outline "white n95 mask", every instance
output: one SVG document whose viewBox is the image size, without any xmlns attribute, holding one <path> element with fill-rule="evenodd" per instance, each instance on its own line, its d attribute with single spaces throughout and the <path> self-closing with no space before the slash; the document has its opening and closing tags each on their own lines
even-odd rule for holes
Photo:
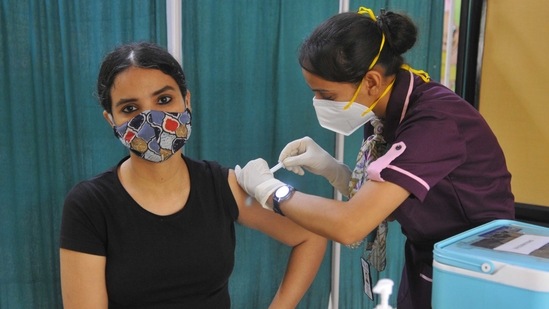
<svg viewBox="0 0 549 309">
<path fill-rule="evenodd" d="M 319 99 L 315 97 L 313 99 L 313 103 L 319 123 L 323 127 L 334 132 L 348 136 L 358 129 L 360 127 L 376 117 L 374 113 L 368 107 L 354 102 L 346 109 L 344 109 L 350 102 L 343 102 Z"/>
</svg>

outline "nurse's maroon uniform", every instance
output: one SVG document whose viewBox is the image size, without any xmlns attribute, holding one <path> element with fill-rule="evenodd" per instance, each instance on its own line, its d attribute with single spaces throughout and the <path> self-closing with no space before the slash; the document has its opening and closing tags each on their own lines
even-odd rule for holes
<svg viewBox="0 0 549 309">
<path fill-rule="evenodd" d="M 386 181 L 397 184 L 412 194 L 393 212 L 392 217 L 398 221 L 407 240 L 405 246 L 405 263 L 398 298 L 398 308 L 431 308 L 432 251 L 434 243 L 492 220 L 514 218 L 514 198 L 510 187 L 511 176 L 507 168 L 503 152 L 495 136 L 484 119 L 476 109 L 449 89 L 433 81 L 426 83 L 419 77 L 406 70 L 401 70 L 397 76 L 387 108 L 383 135 L 390 148 L 385 155 L 379 158 L 368 167 L 368 178 L 375 181 Z M 373 128 L 369 124 L 365 128 L 365 136 L 372 134 Z"/>
</svg>

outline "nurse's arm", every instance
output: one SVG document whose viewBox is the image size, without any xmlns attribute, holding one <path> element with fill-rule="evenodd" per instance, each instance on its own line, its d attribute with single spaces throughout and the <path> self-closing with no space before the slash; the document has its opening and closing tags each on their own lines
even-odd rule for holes
<svg viewBox="0 0 549 309">
<path fill-rule="evenodd" d="M 363 184 L 359 191 L 348 201 L 339 201 L 306 194 L 298 191 L 289 199 L 281 203 L 280 208 L 286 216 L 298 224 L 313 232 L 343 244 L 352 244 L 362 239 L 378 226 L 381 222 L 389 217 L 392 213 L 410 194 L 407 190 L 391 182 L 378 182 L 369 180 Z"/>
</svg>

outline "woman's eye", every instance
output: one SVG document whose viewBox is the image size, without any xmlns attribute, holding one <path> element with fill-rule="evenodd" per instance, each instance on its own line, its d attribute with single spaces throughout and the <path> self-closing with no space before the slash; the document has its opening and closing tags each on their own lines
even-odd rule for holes
<svg viewBox="0 0 549 309">
<path fill-rule="evenodd" d="M 166 104 L 172 101 L 172 98 L 168 96 L 162 96 L 164 97 L 160 97 L 158 101 L 159 104 Z"/>
<path fill-rule="evenodd" d="M 130 105 L 129 106 L 125 106 L 122 110 L 123 113 L 131 113 L 137 110 L 138 109 L 134 106 Z"/>
</svg>

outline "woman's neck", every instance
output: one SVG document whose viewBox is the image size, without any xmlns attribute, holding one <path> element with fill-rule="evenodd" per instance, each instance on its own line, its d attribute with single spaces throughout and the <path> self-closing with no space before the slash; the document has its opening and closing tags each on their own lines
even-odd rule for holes
<svg viewBox="0 0 549 309">
<path fill-rule="evenodd" d="M 148 188 L 154 190 L 164 190 L 169 191 L 175 188 L 181 188 L 181 184 L 188 183 L 189 179 L 188 172 L 186 165 L 178 152 L 169 159 L 161 163 L 150 162 L 131 154 L 129 159 L 122 163 L 119 170 L 119 175 L 122 182 L 141 188 Z"/>
<path fill-rule="evenodd" d="M 173 157 L 161 163 L 157 163 L 149 162 L 132 154 L 129 159 L 122 163 L 118 171 L 118 175 L 121 183 L 130 196 L 143 208 L 148 211 L 157 215 L 169 215 L 177 212 L 183 208 L 187 200 L 190 193 L 190 178 L 188 169 L 185 161 L 181 158 L 179 153 L 175 153 Z"/>
</svg>

